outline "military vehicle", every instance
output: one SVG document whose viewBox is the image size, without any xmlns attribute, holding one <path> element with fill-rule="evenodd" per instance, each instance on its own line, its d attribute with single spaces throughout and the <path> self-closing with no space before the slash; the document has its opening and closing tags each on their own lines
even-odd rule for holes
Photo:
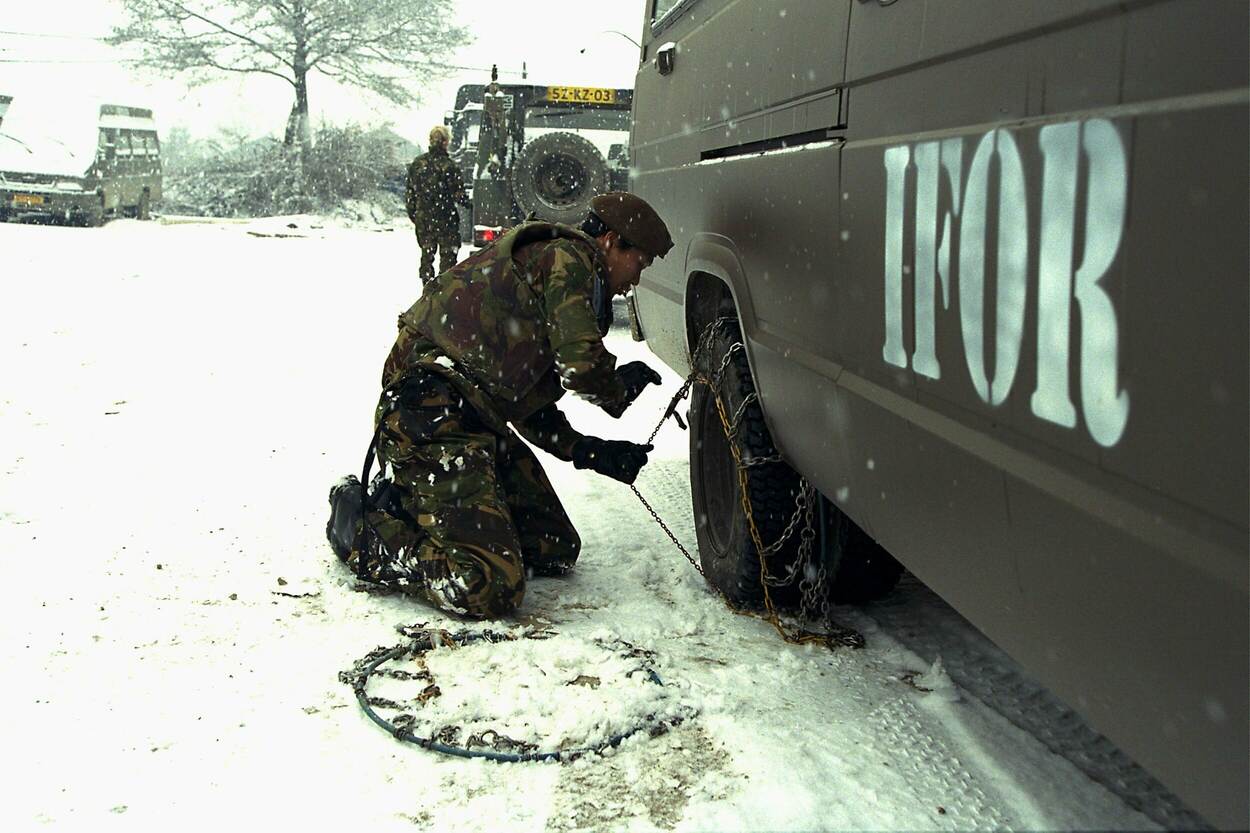
<svg viewBox="0 0 1250 833">
<path fill-rule="evenodd" d="M 645 273 L 633 299 L 637 325 L 653 352 L 678 372 L 727 363 L 720 390 L 731 412 L 742 407 L 745 429 L 727 438 L 706 386 L 696 385 L 691 407 L 691 476 L 700 558 L 711 583 L 732 599 L 759 597 L 759 559 L 746 530 L 731 451 L 785 463 L 752 467 L 747 483 L 762 524 L 775 531 L 791 509 L 800 475 L 821 493 L 821 553 L 836 601 L 881 595 L 904 565 L 1214 825 L 1247 827 L 1250 646 L 1248 552 L 1248 57 L 1250 6 L 1243 1 L 819 0 L 648 0 L 633 105 L 633 188 L 665 216 L 677 246 Z M 700 335 L 721 317 L 704 352 L 695 352 Z"/>
<path fill-rule="evenodd" d="M 111 104 L 76 104 L 63 101 L 39 101 L 19 99 L 4 102 L 3 122 L 0 126 L 0 220 L 31 218 L 51 219 L 96 226 L 112 216 L 130 216 L 148 220 L 152 204 L 161 198 L 162 182 L 160 148 L 155 121 L 151 109 Z"/>
<path fill-rule="evenodd" d="M 492 83 L 485 85 L 464 85 L 457 91 L 456 108 L 447 118 L 452 130 L 451 155 L 456 159 L 472 192 L 472 220 L 462 223 L 462 240 L 480 246 L 490 242 L 503 230 L 530 215 L 553 222 L 576 223 L 584 217 L 595 194 L 627 186 L 631 90 L 591 87 Z"/>
</svg>

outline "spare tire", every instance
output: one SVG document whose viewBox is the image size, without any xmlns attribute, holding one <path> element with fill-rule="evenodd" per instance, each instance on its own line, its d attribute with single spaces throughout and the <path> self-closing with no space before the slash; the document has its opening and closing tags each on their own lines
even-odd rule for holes
<svg viewBox="0 0 1250 833">
<path fill-rule="evenodd" d="M 514 199 L 524 215 L 532 213 L 538 218 L 548 221 L 576 225 L 585 217 L 593 197 L 608 190 L 608 173 L 606 160 L 593 144 L 579 135 L 567 132 L 555 132 L 540 136 L 522 147 L 516 157 L 511 180 Z"/>
</svg>

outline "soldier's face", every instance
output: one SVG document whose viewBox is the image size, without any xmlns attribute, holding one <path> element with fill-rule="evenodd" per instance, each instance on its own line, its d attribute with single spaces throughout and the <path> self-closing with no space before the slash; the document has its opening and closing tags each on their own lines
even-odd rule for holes
<svg viewBox="0 0 1250 833">
<path fill-rule="evenodd" d="M 608 285 L 613 295 L 623 295 L 639 283 L 641 272 L 651 264 L 653 257 L 637 247 L 622 248 L 619 239 L 613 232 L 605 236 L 604 257 L 608 267 Z"/>
</svg>

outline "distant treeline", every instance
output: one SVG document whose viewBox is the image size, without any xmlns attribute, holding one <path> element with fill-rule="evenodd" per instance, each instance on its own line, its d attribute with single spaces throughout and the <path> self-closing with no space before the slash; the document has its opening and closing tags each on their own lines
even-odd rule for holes
<svg viewBox="0 0 1250 833">
<path fill-rule="evenodd" d="M 353 126 L 324 126 L 316 131 L 312 147 L 303 154 L 274 138 L 252 139 L 226 133 L 213 140 L 193 140 L 185 130 L 173 128 L 163 141 L 164 192 L 161 209 L 164 213 L 227 217 L 249 217 L 332 212 L 349 199 L 377 203 L 402 215 L 402 191 L 406 165 L 420 149 L 385 128 L 367 129 Z"/>
</svg>

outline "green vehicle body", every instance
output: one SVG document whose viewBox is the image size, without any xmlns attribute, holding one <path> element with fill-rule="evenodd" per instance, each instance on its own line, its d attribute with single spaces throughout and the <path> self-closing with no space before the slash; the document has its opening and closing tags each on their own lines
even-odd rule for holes
<svg viewBox="0 0 1250 833">
<path fill-rule="evenodd" d="M 629 178 L 627 153 L 632 90 L 620 89 L 514 84 L 480 85 L 472 84 L 459 87 L 454 108 L 444 119 L 453 131 L 450 150 L 471 190 L 473 209 L 462 214 L 461 240 L 481 247 L 532 213 L 536 219 L 575 224 L 584 216 L 597 192 L 625 188 Z M 567 100 L 566 95 L 581 92 L 587 100 Z M 494 121 L 486 115 L 492 109 L 499 114 Z"/>
<path fill-rule="evenodd" d="M 645 273 L 634 299 L 637 324 L 654 354 L 684 375 L 697 333 L 727 308 L 738 319 L 767 426 L 787 462 L 890 553 L 1214 825 L 1247 826 L 1250 653 L 1248 542 L 1248 135 L 1250 7 L 1240 0 L 1026 2 L 1022 0 L 795 0 L 782 4 L 741 0 L 648 0 L 633 105 L 633 188 L 666 218 L 677 247 Z"/>
</svg>

